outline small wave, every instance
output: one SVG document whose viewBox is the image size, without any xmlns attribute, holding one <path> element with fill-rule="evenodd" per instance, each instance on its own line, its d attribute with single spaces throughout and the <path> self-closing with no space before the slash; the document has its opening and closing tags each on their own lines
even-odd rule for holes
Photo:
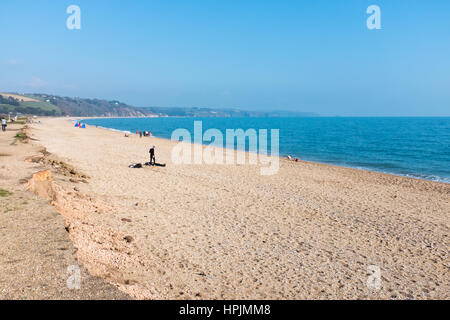
<svg viewBox="0 0 450 320">
<path fill-rule="evenodd" d="M 444 183 L 449 184 L 450 184 L 450 178 L 443 177 L 432 175 L 424 175 L 408 173 L 400 173 L 387 170 L 382 170 L 377 168 L 371 167 L 354 166 L 348 165 L 337 164 L 335 165 L 361 170 L 377 172 L 384 173 L 397 176 L 412 178 L 414 179 L 427 180 Z"/>
<path fill-rule="evenodd" d="M 432 175 L 424 175 L 406 174 L 401 175 L 406 177 L 420 179 L 424 180 L 428 180 L 450 184 L 450 178 L 441 177 Z"/>
</svg>

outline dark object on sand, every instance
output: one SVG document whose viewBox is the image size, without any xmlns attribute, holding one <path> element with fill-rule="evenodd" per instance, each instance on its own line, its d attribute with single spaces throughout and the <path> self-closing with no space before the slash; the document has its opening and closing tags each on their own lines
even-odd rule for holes
<svg viewBox="0 0 450 320">
<path fill-rule="evenodd" d="M 134 240 L 132 236 L 126 236 L 125 238 L 124 236 L 124 240 L 128 243 L 130 243 Z"/>
<path fill-rule="evenodd" d="M 155 163 L 153 164 L 149 162 L 146 162 L 144 165 L 147 166 L 153 166 L 162 167 L 166 167 L 166 164 Z M 143 166 L 141 163 L 137 163 L 129 165 L 129 168 L 143 168 Z"/>
<path fill-rule="evenodd" d="M 153 164 L 150 162 L 146 162 L 145 165 L 148 166 L 155 166 L 162 167 L 166 167 L 166 164 L 155 163 Z"/>
</svg>

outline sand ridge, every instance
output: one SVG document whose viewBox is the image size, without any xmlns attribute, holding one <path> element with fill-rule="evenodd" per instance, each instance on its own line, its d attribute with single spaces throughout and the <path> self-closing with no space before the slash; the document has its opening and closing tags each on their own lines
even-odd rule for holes
<svg viewBox="0 0 450 320">
<path fill-rule="evenodd" d="M 0 132 L 0 189 L 8 191 L 8 195 L 0 198 L 0 299 L 130 299 L 130 297 L 119 290 L 114 286 L 101 279 L 91 276 L 88 272 L 76 258 L 77 251 L 64 227 L 64 219 L 49 203 L 45 198 L 37 196 L 26 190 L 25 184 L 30 178 L 33 173 L 47 169 L 42 164 L 24 160 L 31 156 L 38 155 L 42 147 L 18 141 L 14 142 L 14 137 L 23 125 L 9 124 L 6 133 Z M 67 281 L 71 275 L 68 271 L 68 267 L 77 265 L 80 269 L 81 280 L 79 289 L 72 289 L 67 286 Z"/>
</svg>

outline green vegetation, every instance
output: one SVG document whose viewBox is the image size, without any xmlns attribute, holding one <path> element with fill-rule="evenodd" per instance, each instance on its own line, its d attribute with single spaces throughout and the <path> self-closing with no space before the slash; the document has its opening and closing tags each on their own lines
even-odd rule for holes
<svg viewBox="0 0 450 320">
<path fill-rule="evenodd" d="M 22 99 L 10 97 L 6 98 L 5 96 L 0 95 L 0 114 L 19 113 L 35 115 L 46 116 L 56 116 L 61 115 L 61 110 L 57 107 L 50 103 L 27 95 L 16 95 L 24 98 Z M 39 101 L 23 101 L 27 98 L 33 98 Z"/>
<path fill-rule="evenodd" d="M 18 100 L 11 97 L 6 98 L 1 95 L 0 96 L 0 104 L 15 106 L 19 106 L 20 104 Z"/>
<path fill-rule="evenodd" d="M 300 117 L 313 117 L 318 115 L 313 113 L 280 111 L 274 112 L 248 111 L 233 109 L 224 109 L 189 107 L 134 107 L 116 100 L 109 101 L 105 100 L 76 98 L 34 93 L 35 94 L 15 94 L 7 98 L 0 95 L 0 114 L 16 113 L 20 113 L 28 115 L 51 116 L 98 117 L 96 116 L 123 117 L 168 116 L 197 117 L 291 117 L 295 116 Z"/>
<path fill-rule="evenodd" d="M 14 97 L 8 97 L 0 95 L 0 114 L 19 113 L 30 115 L 47 116 L 78 116 L 82 117 L 87 116 L 121 116 L 125 117 L 134 116 L 145 116 L 151 114 L 150 112 L 143 112 L 139 109 L 118 101 L 110 101 L 95 99 L 90 99 L 74 98 L 43 94 L 16 94 L 15 92 Z M 36 101 L 26 101 L 32 99 Z"/>
<path fill-rule="evenodd" d="M 15 138 L 20 140 L 24 140 L 28 137 L 27 136 L 25 133 L 21 132 L 20 132 L 16 134 L 15 137 Z"/>
<path fill-rule="evenodd" d="M 26 133 L 25 134 L 24 129 L 26 129 L 26 126 L 22 129 L 15 135 L 14 140 L 11 144 L 12 145 L 17 145 L 17 143 L 18 141 L 24 143 L 28 143 L 28 137 Z"/>
<path fill-rule="evenodd" d="M 9 112 L 13 112 L 15 108 L 15 106 L 3 104 L 0 104 L 0 114 L 8 114 Z"/>
<path fill-rule="evenodd" d="M 0 188 L 0 197 L 7 197 L 13 194 L 11 193 L 13 192 L 10 192 L 6 190 Z"/>
<path fill-rule="evenodd" d="M 27 101 L 29 102 L 22 102 L 21 101 L 20 106 L 27 108 L 37 108 L 45 111 L 49 111 L 53 113 L 60 114 L 61 112 L 61 110 L 55 106 L 48 102 L 44 101 L 35 102 L 31 101 Z"/>
</svg>

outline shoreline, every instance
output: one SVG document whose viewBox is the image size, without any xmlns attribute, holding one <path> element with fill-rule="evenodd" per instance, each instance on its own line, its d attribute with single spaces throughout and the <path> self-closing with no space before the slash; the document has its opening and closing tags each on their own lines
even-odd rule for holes
<svg viewBox="0 0 450 320">
<path fill-rule="evenodd" d="M 54 176 L 58 197 L 58 209 L 69 221 L 69 229 L 81 261 L 92 274 L 105 279 L 136 299 L 425 299 L 448 298 L 448 267 L 445 263 L 449 229 L 448 196 L 450 189 L 447 184 L 314 163 L 281 161 L 280 171 L 276 176 L 261 177 L 253 165 L 198 165 L 172 166 L 168 155 L 175 142 L 159 138 L 125 138 L 117 132 L 90 126 L 84 130 L 75 129 L 70 122 L 59 119 L 46 119 L 42 125 L 32 125 L 31 135 L 51 153 L 90 177 L 88 183 L 73 183 L 63 176 Z M 146 155 L 149 143 L 158 145 L 158 157 L 169 165 L 165 168 L 129 169 L 128 163 Z M 382 289 L 374 294 L 366 285 L 368 268 L 373 265 L 381 267 L 383 279 Z"/>
<path fill-rule="evenodd" d="M 404 174 L 380 170 L 377 170 L 373 168 L 365 167 L 360 167 L 342 164 L 334 164 L 326 161 L 312 160 L 306 160 L 299 158 L 298 164 L 299 162 L 309 163 L 325 165 L 356 170 L 372 172 L 376 173 L 385 174 L 393 176 L 406 178 L 413 179 L 421 181 L 429 181 L 433 182 L 446 184 L 450 185 L 450 178 L 447 178 L 435 176 L 428 178 L 420 177 L 410 173 Z M 81 122 L 85 119 L 93 120 L 98 119 L 141 119 L 134 117 L 84 117 L 83 119 L 77 118 L 71 118 L 70 117 L 71 121 L 78 120 Z M 93 127 L 111 131 L 114 132 L 120 132 L 135 135 L 135 133 L 127 130 L 123 130 L 94 125 L 86 124 L 87 125 Z M 279 155 L 278 158 L 285 161 L 291 161 L 295 163 L 295 161 L 286 159 L 287 155 L 283 156 Z M 152 135 L 152 138 L 162 139 L 168 141 L 172 141 L 171 139 Z M 208 144 L 202 144 L 203 147 L 208 146 Z M 243 151 L 248 155 L 249 151 Z M 227 150 L 224 146 L 222 149 Z M 291 158 L 295 159 L 295 155 Z M 193 141 L 191 144 L 195 144 Z"/>
</svg>

